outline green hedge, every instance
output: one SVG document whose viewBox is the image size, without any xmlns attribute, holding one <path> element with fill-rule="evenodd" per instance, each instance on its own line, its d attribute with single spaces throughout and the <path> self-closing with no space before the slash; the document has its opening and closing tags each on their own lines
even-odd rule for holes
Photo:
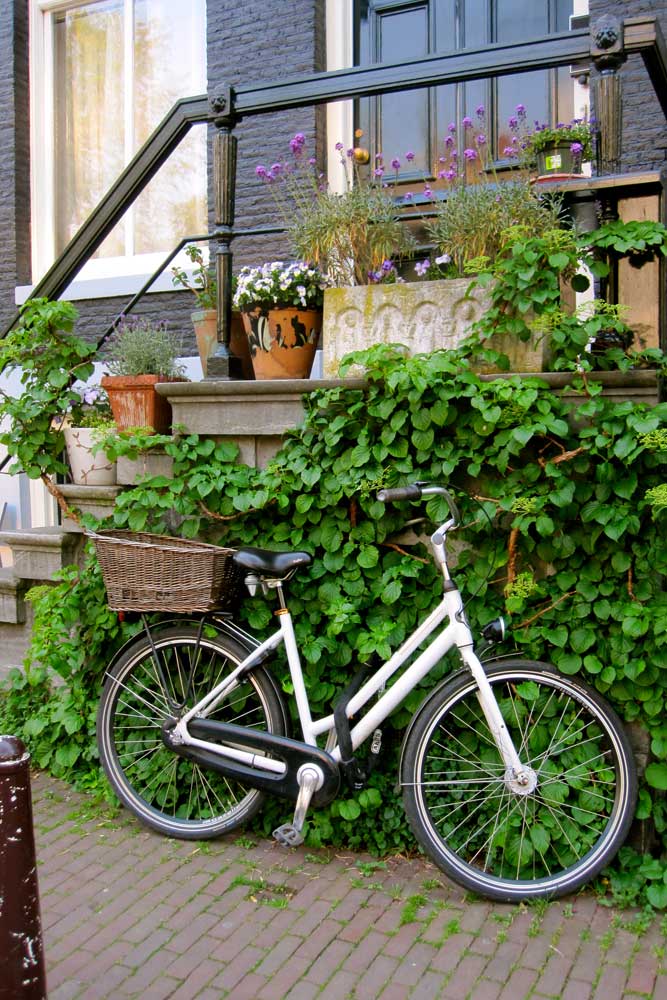
<svg viewBox="0 0 667 1000">
<path fill-rule="evenodd" d="M 654 407 L 605 399 L 591 380 L 574 379 L 581 398 L 573 413 L 537 378 L 479 379 L 462 356 L 444 352 L 408 359 L 391 349 L 378 348 L 366 353 L 367 389 L 332 388 L 311 396 L 304 426 L 290 434 L 277 458 L 263 471 L 237 464 L 235 446 L 189 435 L 162 442 L 174 461 L 173 479 L 152 478 L 119 498 L 113 523 L 136 530 L 165 531 L 312 552 L 314 564 L 290 583 L 290 598 L 314 714 L 324 714 L 360 663 L 390 654 L 437 599 L 440 582 L 424 547 L 395 541 L 408 520 L 421 519 L 415 528 L 421 536 L 446 515 L 440 499 L 385 508 L 374 497 L 379 487 L 423 479 L 451 486 L 457 493 L 465 518 L 454 562 L 473 628 L 502 613 L 510 616 L 515 646 L 527 656 L 552 660 L 564 673 L 580 673 L 605 694 L 626 722 L 638 722 L 649 732 L 652 758 L 640 790 L 639 817 L 651 818 L 660 836 L 667 826 L 663 789 L 667 788 L 667 592 L 666 498 L 667 403 Z M 106 610 L 102 585 L 92 556 L 83 575 L 66 569 L 62 584 L 35 594 L 36 623 L 31 654 L 68 683 L 54 688 L 42 668 L 29 670 L 3 698 L 0 720 L 27 740 L 39 765 L 91 787 L 99 780 L 92 727 L 101 674 L 111 653 L 132 629 Z M 382 764 L 360 796 L 349 794 L 310 816 L 308 842 L 337 844 L 383 852 L 401 850 L 413 845 L 395 789 L 397 755 L 404 726 L 424 695 L 416 690 L 386 724 Z M 652 890 L 653 905 L 667 904 L 663 865 L 633 868 L 626 858 L 626 872 L 632 868 L 632 893 L 619 867 L 611 884 L 628 899 L 639 885 Z M 260 635 L 270 628 L 271 607 L 259 599 L 245 601 L 241 616 Z M 287 816 L 285 803 L 269 803 L 259 823 L 268 831 Z M 458 666 L 454 654 L 435 671 L 438 677 Z M 290 689 L 283 662 L 276 664 L 285 688 Z M 146 440 L 120 444 L 127 454 Z"/>
</svg>

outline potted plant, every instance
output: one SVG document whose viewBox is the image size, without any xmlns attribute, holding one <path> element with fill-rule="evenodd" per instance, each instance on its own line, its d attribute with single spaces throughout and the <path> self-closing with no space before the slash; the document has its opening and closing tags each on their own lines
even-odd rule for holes
<svg viewBox="0 0 667 1000">
<path fill-rule="evenodd" d="M 56 500 L 65 515 L 76 518 L 57 485 L 56 478 L 68 474 L 68 467 L 63 458 L 65 447 L 63 427 L 65 414 L 81 403 L 80 395 L 73 386 L 75 382 L 88 380 L 92 373 L 96 345 L 85 341 L 73 331 L 78 313 L 69 302 L 33 298 L 20 307 L 20 320 L 0 344 L 0 370 L 15 369 L 19 371 L 22 390 L 15 397 L 0 390 L 0 422 L 6 426 L 0 434 L 0 441 L 15 461 L 9 469 L 10 474 L 23 472 L 31 479 L 40 479 Z"/>
<path fill-rule="evenodd" d="M 543 124 L 537 124 L 536 129 L 525 136 L 525 153 L 530 160 L 536 164 L 538 177 L 568 176 L 582 173 L 582 164 L 592 159 L 592 127 L 589 121 L 582 119 L 574 119 L 568 124 L 559 123 L 554 128 Z"/>
<path fill-rule="evenodd" d="M 169 428 L 171 420 L 171 409 L 167 400 L 155 393 L 155 385 L 160 382 L 182 381 L 184 369 L 176 363 L 180 350 L 180 340 L 165 324 L 146 317 L 120 321 L 112 338 L 104 366 L 112 373 L 102 377 L 101 384 L 108 394 L 116 426 L 121 430 L 137 427 L 150 427 L 158 433 L 165 433 Z"/>
<path fill-rule="evenodd" d="M 114 422 L 107 394 L 98 386 L 75 386 L 78 396 L 63 422 L 63 431 L 72 480 L 75 485 L 96 486 L 114 485 L 116 481 L 116 463 L 108 458 L 102 444 L 104 437 L 108 435 L 114 426 Z"/>
<path fill-rule="evenodd" d="M 185 252 L 194 266 L 191 274 L 179 267 L 172 268 L 174 286 L 184 287 L 194 294 L 198 308 L 191 313 L 202 369 L 203 377 L 207 376 L 208 359 L 214 352 L 217 346 L 217 286 L 214 271 L 205 264 L 201 249 L 193 244 L 186 248 Z M 244 378 L 253 379 L 254 375 L 241 315 L 237 312 L 232 315 L 230 348 L 233 354 L 240 358 Z"/>
<path fill-rule="evenodd" d="M 304 262 L 287 263 L 277 260 L 257 267 L 243 267 L 238 276 L 233 303 L 242 313 L 256 379 L 308 378 L 311 369 L 321 330 L 323 293 L 326 282 L 319 268 Z"/>
</svg>

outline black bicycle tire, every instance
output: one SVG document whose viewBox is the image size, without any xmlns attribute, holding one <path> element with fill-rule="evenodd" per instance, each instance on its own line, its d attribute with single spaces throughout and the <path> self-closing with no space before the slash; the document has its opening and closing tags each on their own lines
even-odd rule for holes
<svg viewBox="0 0 667 1000">
<path fill-rule="evenodd" d="M 508 879 L 483 871 L 451 849 L 438 832 L 425 798 L 423 778 L 427 748 L 439 724 L 461 704 L 465 695 L 474 695 L 477 686 L 468 671 L 459 672 L 426 699 L 412 724 L 405 743 L 401 764 L 401 780 L 407 816 L 416 838 L 428 856 L 457 883 L 467 889 L 491 899 L 508 902 L 541 897 L 556 898 L 573 892 L 591 880 L 613 858 L 624 841 L 633 818 L 637 792 L 636 770 L 629 740 L 617 715 L 600 695 L 579 678 L 562 675 L 550 665 L 529 660 L 509 660 L 487 668 L 489 680 L 497 685 L 502 679 L 509 684 L 540 683 L 575 700 L 591 713 L 591 724 L 600 726 L 612 754 L 617 784 L 614 790 L 614 800 L 604 831 L 590 850 L 573 864 L 556 873 L 536 879 Z M 499 767 L 493 779 L 495 788 L 501 784 Z M 489 803 L 479 794 L 479 812 Z M 443 770 L 439 774 L 446 775 L 446 764 L 442 763 Z"/>
<path fill-rule="evenodd" d="M 198 820 L 181 818 L 160 808 L 145 797 L 146 791 L 135 787 L 120 759 L 114 728 L 117 707 L 123 691 L 132 703 L 124 707 L 125 711 L 141 711 L 138 691 L 133 697 L 130 685 L 131 674 L 136 671 L 133 684 L 144 684 L 146 680 L 138 681 L 138 672 L 149 659 L 153 643 L 161 652 L 175 649 L 180 645 L 189 650 L 194 650 L 199 630 L 196 625 L 154 629 L 150 642 L 144 633 L 125 648 L 110 668 L 101 694 L 97 718 L 98 749 L 102 765 L 113 790 L 123 804 L 143 823 L 159 833 L 181 839 L 209 839 L 231 831 L 246 824 L 262 806 L 263 793 L 255 789 L 248 789 L 237 803 L 216 817 L 204 817 Z M 285 735 L 286 710 L 276 682 L 268 671 L 259 665 L 247 674 L 246 681 L 256 695 L 265 718 L 261 728 L 279 735 Z M 153 748 L 150 753 L 160 755 L 160 760 L 167 760 L 174 770 L 197 777 L 198 786 L 225 787 L 233 797 L 237 785 L 234 781 L 204 770 L 194 763 L 172 753 L 159 741 L 159 725 L 146 726 L 139 717 L 140 728 L 149 729 L 148 738 Z M 214 636 L 203 634 L 201 641 L 204 655 L 214 652 L 235 663 L 241 662 L 249 651 L 234 639 L 218 632 Z M 137 735 L 143 738 L 147 735 L 137 730 Z"/>
</svg>

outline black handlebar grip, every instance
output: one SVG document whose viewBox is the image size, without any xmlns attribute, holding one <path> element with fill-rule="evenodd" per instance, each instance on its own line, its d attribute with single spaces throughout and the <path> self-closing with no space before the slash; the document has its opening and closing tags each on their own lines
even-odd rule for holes
<svg viewBox="0 0 667 1000">
<path fill-rule="evenodd" d="M 413 484 L 403 487 L 382 489 L 377 494 L 377 498 L 380 502 L 387 503 L 421 498 L 422 494 L 421 487 Z"/>
</svg>

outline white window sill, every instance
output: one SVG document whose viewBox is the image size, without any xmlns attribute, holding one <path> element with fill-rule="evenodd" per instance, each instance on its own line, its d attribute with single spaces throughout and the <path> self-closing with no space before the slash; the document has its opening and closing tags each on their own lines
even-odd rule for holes
<svg viewBox="0 0 667 1000">
<path fill-rule="evenodd" d="M 60 297 L 70 301 L 126 296 L 130 297 L 140 290 L 150 276 L 150 272 L 145 274 L 130 274 L 89 278 L 75 279 Z M 182 290 L 174 287 L 171 273 L 168 271 L 159 276 L 151 286 L 147 294 L 159 292 L 172 292 Z M 25 302 L 33 291 L 33 285 L 23 285 L 15 288 L 15 303 L 19 305 Z"/>
</svg>

